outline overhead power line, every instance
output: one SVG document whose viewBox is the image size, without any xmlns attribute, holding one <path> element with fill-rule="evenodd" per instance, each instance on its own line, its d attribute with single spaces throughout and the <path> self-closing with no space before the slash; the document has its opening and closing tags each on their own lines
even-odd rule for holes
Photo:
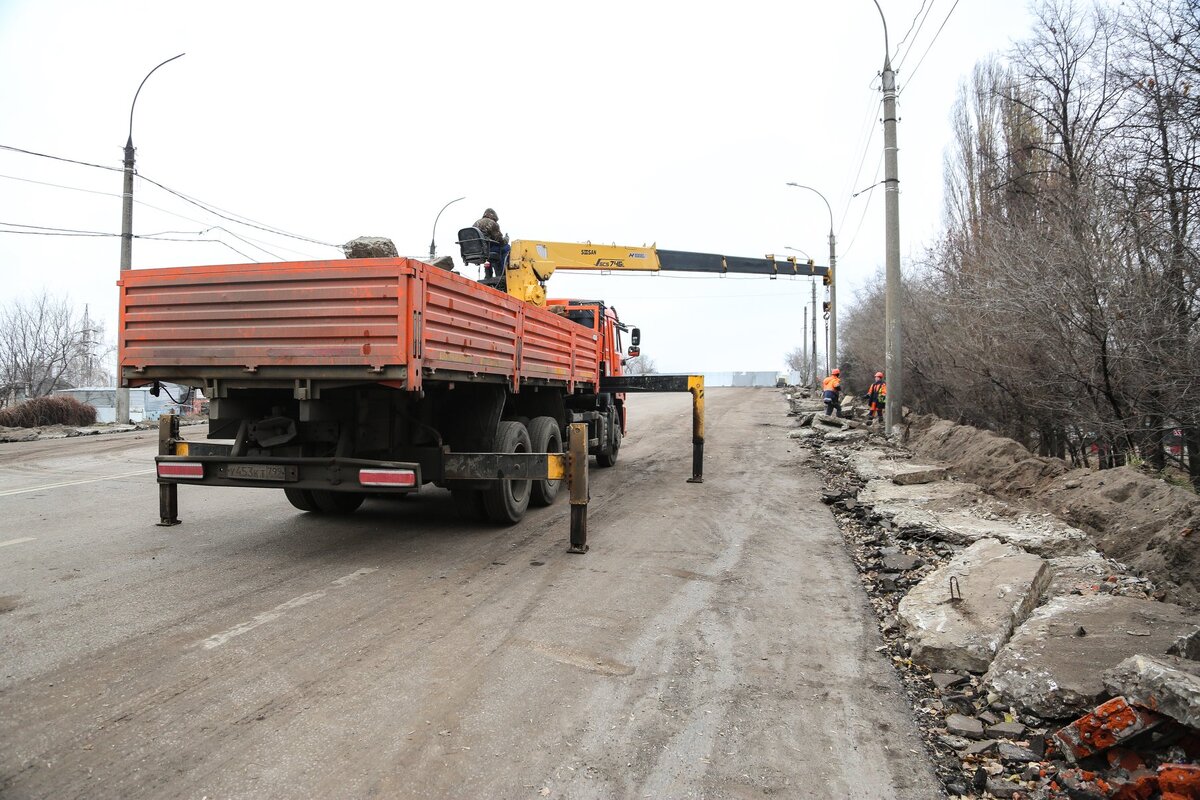
<svg viewBox="0 0 1200 800">
<path fill-rule="evenodd" d="M 332 248 L 339 248 L 339 246 L 290 232 L 233 212 L 173 189 L 138 173 L 139 178 L 208 212 L 228 221 L 260 229 L 266 232 Z M 112 171 L 123 172 L 123 168 L 103 165 L 30 150 L 9 145 L 0 145 L 0 149 L 53 160 Z M 14 178 L 13 179 L 100 194 L 112 194 L 26 179 Z"/>
<path fill-rule="evenodd" d="M 206 202 L 190 196 L 166 186 L 144 175 L 138 174 L 139 178 L 183 200 L 225 220 L 261 230 L 266 232 L 332 248 L 337 248 L 340 246 L 292 233 L 255 221 L 250 218 L 225 210 Z"/>
<path fill-rule="evenodd" d="M 908 76 L 906 83 L 905 90 L 910 85 L 917 72 L 938 38 L 960 1 L 956 0 L 955 1 L 924 52 L 922 54 L 916 66 Z"/>
<path fill-rule="evenodd" d="M 922 0 L 921 5 L 916 13 L 908 30 L 904 35 L 896 46 L 896 51 L 893 57 L 898 59 L 899 54 L 902 47 L 912 33 L 917 24 L 918 19 L 921 19 L 922 12 L 926 11 L 926 18 L 928 14 L 926 7 L 927 0 Z M 920 27 L 917 27 L 917 32 L 914 36 L 914 40 L 919 35 Z M 933 3 L 929 2 L 929 10 L 932 10 Z M 923 27 L 924 21 L 922 18 L 921 24 Z"/>
<path fill-rule="evenodd" d="M 104 165 L 42 153 L 12 146 L 0 144 L 0 149 L 16 152 L 39 157 L 58 161 L 118 172 L 122 172 L 123 168 Z"/>
</svg>

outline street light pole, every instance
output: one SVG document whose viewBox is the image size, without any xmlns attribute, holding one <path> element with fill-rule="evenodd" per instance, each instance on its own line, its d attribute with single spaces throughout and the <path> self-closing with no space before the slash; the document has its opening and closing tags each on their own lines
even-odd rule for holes
<svg viewBox="0 0 1200 800">
<path fill-rule="evenodd" d="M 822 193 L 812 187 L 788 181 L 788 186 L 805 189 L 813 192 L 819 196 L 826 205 L 830 224 L 828 237 L 829 247 L 828 283 L 829 291 L 829 331 L 827 349 L 828 362 L 834 367 L 838 366 L 836 280 L 836 238 L 834 233 L 832 211 L 828 201 Z"/>
<path fill-rule="evenodd" d="M 465 198 L 465 196 L 457 198 L 446 203 L 439 211 L 435 218 L 431 240 L 429 255 L 430 262 L 432 262 L 436 256 L 436 228 L 442 214 L 448 206 Z"/>
<path fill-rule="evenodd" d="M 132 250 L 133 186 L 135 159 L 135 150 L 132 137 L 133 114 L 140 91 L 150 76 L 162 66 L 186 54 L 182 53 L 155 66 L 143 79 L 135 93 L 130 109 L 128 138 L 124 150 L 124 165 L 122 203 L 122 224 L 120 266 L 121 273 L 132 268 Z M 118 363 L 115 421 L 122 424 L 130 422 L 130 401 L 129 388 L 121 386 L 120 366 Z"/>
<path fill-rule="evenodd" d="M 885 364 L 888 389 L 888 401 L 885 407 L 885 434 L 890 435 L 902 416 L 903 392 L 903 373 L 901 309 L 902 279 L 900 268 L 899 234 L 898 159 L 895 74 L 890 61 L 890 49 L 885 18 L 879 3 L 874 0 L 884 25 L 885 57 L 882 76 L 882 86 L 884 111 L 885 207 L 885 274 L 886 278 L 885 301 Z"/>
</svg>

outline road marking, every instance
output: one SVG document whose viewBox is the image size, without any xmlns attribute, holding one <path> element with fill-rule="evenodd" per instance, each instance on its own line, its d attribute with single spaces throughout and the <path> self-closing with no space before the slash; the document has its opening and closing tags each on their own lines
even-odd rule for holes
<svg viewBox="0 0 1200 800">
<path fill-rule="evenodd" d="M 26 537 L 0 542 L 0 547 L 19 544 L 36 540 L 36 537 Z"/>
<path fill-rule="evenodd" d="M 195 643 L 208 651 L 224 644 L 228 641 L 249 632 L 258 627 L 278 619 L 288 611 L 307 605 L 327 595 L 327 590 L 320 590 L 295 597 L 257 615 L 250 620 L 239 624 L 227 630 Z M 342 587 L 377 570 L 379 568 L 364 568 L 330 582 L 331 587 Z"/>
<path fill-rule="evenodd" d="M 156 469 L 144 469 L 137 471 L 106 476 L 49 484 L 37 487 L 0 491 L 0 497 L 20 494 L 91 483 L 124 478 L 155 473 Z"/>
</svg>

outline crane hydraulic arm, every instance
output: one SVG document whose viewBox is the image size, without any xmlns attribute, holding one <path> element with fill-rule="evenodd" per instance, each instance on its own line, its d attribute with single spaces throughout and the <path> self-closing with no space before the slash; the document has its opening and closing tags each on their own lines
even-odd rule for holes
<svg viewBox="0 0 1200 800">
<path fill-rule="evenodd" d="M 512 242 L 506 277 L 507 290 L 509 294 L 537 306 L 546 306 L 545 283 L 557 269 L 617 272 L 664 272 L 741 273 L 766 275 L 773 279 L 781 274 L 822 276 L 827 284 L 831 282 L 829 267 L 815 265 L 812 261 L 800 262 L 794 257 L 778 259 L 773 255 L 755 258 L 659 249 L 655 246 L 631 247 L 585 243 L 568 243 L 519 240 Z"/>
</svg>

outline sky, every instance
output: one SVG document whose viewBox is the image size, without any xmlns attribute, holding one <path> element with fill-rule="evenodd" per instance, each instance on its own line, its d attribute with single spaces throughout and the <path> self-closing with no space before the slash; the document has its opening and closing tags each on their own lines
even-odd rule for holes
<svg viewBox="0 0 1200 800">
<path fill-rule="evenodd" d="M 437 227 L 437 252 L 457 256 L 454 234 L 492 206 L 511 238 L 640 245 L 742 256 L 791 255 L 794 246 L 826 265 L 831 215 L 817 194 L 786 186 L 789 181 L 812 185 L 828 199 L 838 243 L 838 299 L 843 308 L 884 266 L 883 187 L 850 197 L 883 177 L 879 76 L 885 50 L 881 19 L 872 0 L 773 2 L 433 2 L 125 2 L 0 0 L 0 144 L 120 169 L 134 91 L 151 67 L 182 52 L 145 82 L 134 111 L 133 137 L 137 150 L 134 235 L 133 254 L 133 268 L 342 258 L 336 245 L 362 235 L 389 236 L 404 255 L 427 256 L 436 213 L 451 199 Z M 604 298 L 643 333 L 643 352 L 664 372 L 784 369 L 785 354 L 800 345 L 810 280 L 676 275 L 602 275 L 559 272 L 550 279 L 550 296 Z M 956 92 L 976 62 L 1026 36 L 1032 20 L 1024 4 L 992 0 L 881 0 L 898 75 L 901 254 L 906 264 L 936 235 L 942 215 L 942 166 Z M 0 223 L 119 234 L 121 173 L 0 149 Z M 48 291 L 87 307 L 115 335 L 120 240 L 114 236 L 26 235 L 0 232 L 0 301 Z M 238 220 L 222 218 L 148 182 L 144 176 Z"/>
</svg>

